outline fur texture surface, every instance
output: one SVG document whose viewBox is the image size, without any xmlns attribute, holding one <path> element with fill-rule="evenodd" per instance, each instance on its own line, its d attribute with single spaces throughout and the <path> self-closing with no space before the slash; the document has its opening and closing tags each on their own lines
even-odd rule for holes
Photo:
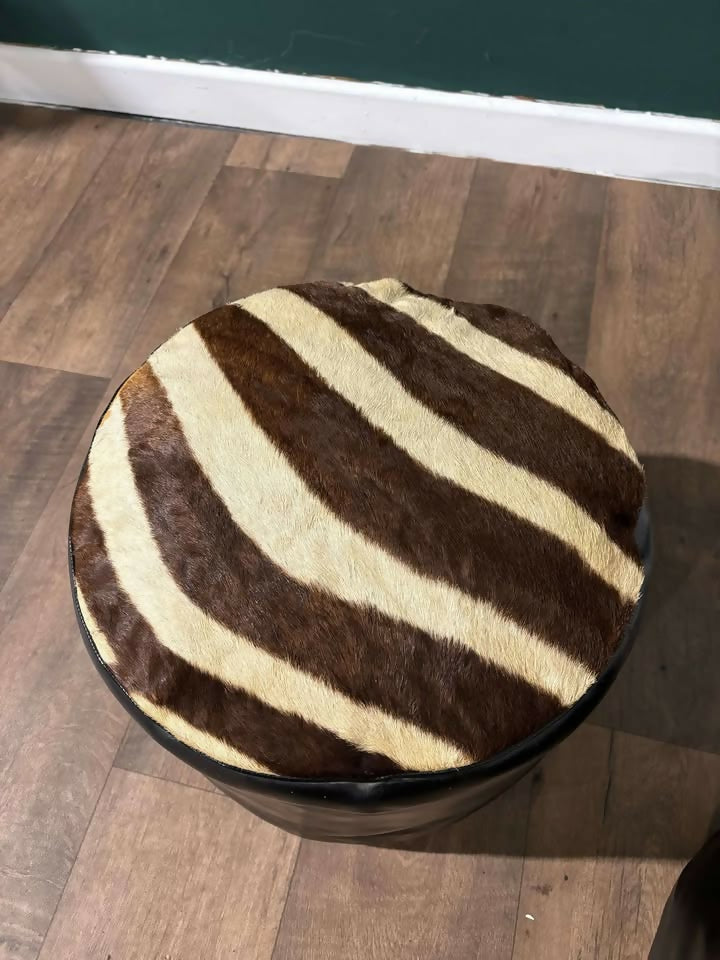
<svg viewBox="0 0 720 960">
<path fill-rule="evenodd" d="M 142 711 L 192 748 L 240 768 L 285 776 L 367 778 L 404 770 L 431 771 L 479 761 L 528 736 L 582 696 L 613 655 L 643 580 L 632 537 L 645 489 L 642 472 L 622 428 L 588 376 L 564 358 L 547 335 L 526 318 L 498 308 L 460 304 L 425 296 L 395 280 L 358 285 L 316 283 L 265 292 L 208 313 L 173 336 L 126 382 L 98 427 L 72 509 L 71 540 L 79 606 L 98 653 Z"/>
</svg>

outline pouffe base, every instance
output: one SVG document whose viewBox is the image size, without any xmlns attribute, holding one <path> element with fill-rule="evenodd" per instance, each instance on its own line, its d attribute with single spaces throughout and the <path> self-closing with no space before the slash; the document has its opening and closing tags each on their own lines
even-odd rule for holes
<svg viewBox="0 0 720 960">
<path fill-rule="evenodd" d="M 419 791 L 417 796 L 399 801 L 390 797 L 387 803 L 374 801 L 357 808 L 318 796 L 309 804 L 303 804 L 290 794 L 287 798 L 277 795 L 261 794 L 208 778 L 220 790 L 253 814 L 288 832 L 303 838 L 333 842 L 382 844 L 411 840 L 464 819 L 503 793 L 534 768 L 541 758 L 537 757 L 484 783 L 440 787 L 435 796 L 428 796 L 425 790 Z"/>
</svg>

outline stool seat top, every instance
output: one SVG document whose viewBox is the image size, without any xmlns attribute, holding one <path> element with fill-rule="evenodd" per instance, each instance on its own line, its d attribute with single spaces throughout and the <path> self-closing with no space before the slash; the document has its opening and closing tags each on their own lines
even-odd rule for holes
<svg viewBox="0 0 720 960">
<path fill-rule="evenodd" d="M 314 779 L 368 780 L 408 771 L 427 772 L 467 766 L 519 743 L 575 704 L 606 669 L 638 600 L 643 574 L 633 537 L 645 490 L 642 470 L 623 429 L 589 376 L 564 356 L 546 333 L 528 318 L 498 306 L 459 303 L 420 293 L 395 279 L 362 284 L 318 282 L 274 289 L 214 310 L 175 333 L 123 384 L 98 425 L 74 498 L 70 535 L 72 583 L 78 614 L 96 658 L 146 719 L 204 758 L 257 774 Z"/>
</svg>

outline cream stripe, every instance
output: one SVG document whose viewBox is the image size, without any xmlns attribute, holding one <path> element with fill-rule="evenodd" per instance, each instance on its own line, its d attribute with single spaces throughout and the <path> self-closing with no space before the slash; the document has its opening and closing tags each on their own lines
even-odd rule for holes
<svg viewBox="0 0 720 960">
<path fill-rule="evenodd" d="M 198 333 L 191 325 L 176 334 L 171 343 L 154 354 L 151 360 L 153 370 L 165 388 L 194 455 L 240 528 L 276 563 L 297 580 L 332 593 L 352 603 L 375 608 L 437 636 L 459 641 L 499 666 L 558 697 L 565 705 L 575 702 L 595 679 L 588 669 L 503 615 L 490 604 L 478 601 L 449 584 L 420 575 L 339 519 L 308 487 L 255 421 L 210 355 Z"/>
<path fill-rule="evenodd" d="M 351 402 L 371 423 L 386 433 L 423 467 L 500 506 L 565 542 L 603 579 L 617 589 L 624 601 L 636 601 L 642 578 L 641 568 L 608 537 L 604 529 L 566 493 L 533 473 L 486 450 L 404 390 L 392 374 L 328 316 L 291 291 L 277 289 L 242 300 L 239 304 L 265 323 L 323 377 L 329 385 Z"/>
<path fill-rule="evenodd" d="M 364 750 L 384 754 L 404 766 L 425 771 L 470 763 L 472 758 L 450 743 L 374 707 L 361 705 L 306 673 L 256 647 L 244 637 L 229 630 L 201 610 L 184 593 L 169 572 L 160 555 L 134 481 L 128 458 L 128 449 L 120 403 L 114 403 L 98 430 L 89 459 L 89 485 L 95 513 L 119 582 L 161 643 L 187 662 L 232 686 L 239 686 L 277 710 L 299 715 Z M 216 386 L 208 380 L 202 367 L 184 367 L 184 376 L 203 386 L 196 393 L 198 401 Z M 239 488 L 237 467 L 225 459 L 228 474 Z M 218 370 L 213 368 L 215 380 L 223 380 Z M 224 440 L 215 430 L 215 442 Z M 217 418 L 217 407 L 210 419 Z"/>
<path fill-rule="evenodd" d="M 598 434 L 610 446 L 622 453 L 639 466 L 637 457 L 620 423 L 571 377 L 556 367 L 538 358 L 533 357 L 478 329 L 452 309 L 427 298 L 412 294 L 397 280 L 385 279 L 356 285 L 376 299 L 405 314 L 473 360 L 520 384 L 573 417 Z"/>
<path fill-rule="evenodd" d="M 116 656 L 104 632 L 101 630 L 89 608 L 86 599 L 76 579 L 75 586 L 77 600 L 83 620 L 98 653 L 105 664 L 112 667 L 116 666 L 117 662 Z"/>
<path fill-rule="evenodd" d="M 183 743 L 219 761 L 249 771 L 266 774 L 273 774 L 271 770 L 251 757 L 211 734 L 196 727 L 174 712 L 164 707 L 157 705 L 144 696 L 136 692 L 131 692 L 130 697 L 144 714 L 148 716 Z"/>
</svg>

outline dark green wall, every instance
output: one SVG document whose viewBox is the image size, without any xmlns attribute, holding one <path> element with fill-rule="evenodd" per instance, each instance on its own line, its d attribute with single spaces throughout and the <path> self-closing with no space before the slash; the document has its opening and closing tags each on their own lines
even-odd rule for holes
<svg viewBox="0 0 720 960">
<path fill-rule="evenodd" d="M 515 0 L 444 0 L 366 0 L 360 3 L 326 0 L 103 0 L 0 0 L 0 40 L 21 43 L 215 61 L 255 68 L 389 82 L 454 91 L 461 90 L 720 118 L 720 0 Z"/>
</svg>

